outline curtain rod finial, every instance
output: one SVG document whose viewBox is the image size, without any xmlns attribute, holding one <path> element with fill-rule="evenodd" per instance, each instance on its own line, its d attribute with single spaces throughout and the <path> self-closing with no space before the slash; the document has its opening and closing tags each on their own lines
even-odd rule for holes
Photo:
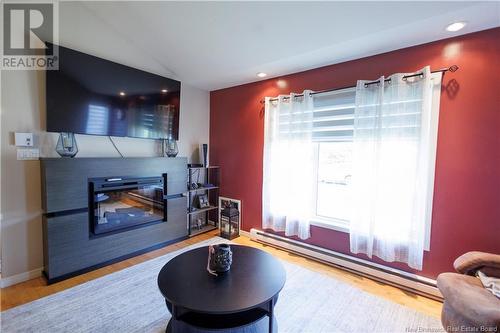
<svg viewBox="0 0 500 333">
<path fill-rule="evenodd" d="M 453 65 L 449 67 L 449 71 L 452 72 L 454 72 L 458 70 L 460 68 L 456 65 Z"/>
</svg>

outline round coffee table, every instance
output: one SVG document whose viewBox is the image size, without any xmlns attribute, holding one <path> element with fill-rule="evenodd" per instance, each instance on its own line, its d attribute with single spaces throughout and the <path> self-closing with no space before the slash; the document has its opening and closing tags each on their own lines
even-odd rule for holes
<svg viewBox="0 0 500 333">
<path fill-rule="evenodd" d="M 158 286 L 166 301 L 167 307 L 171 313 L 172 317 L 167 327 L 167 332 L 229 332 L 233 333 L 242 332 L 277 332 L 277 324 L 273 312 L 279 293 L 285 284 L 286 274 L 282 264 L 271 255 L 261 250 L 249 246 L 230 245 L 233 253 L 233 262 L 229 272 L 215 276 L 208 273 L 206 269 L 208 254 L 208 247 L 197 248 L 183 253 L 172 259 L 162 268 L 158 276 Z"/>
</svg>

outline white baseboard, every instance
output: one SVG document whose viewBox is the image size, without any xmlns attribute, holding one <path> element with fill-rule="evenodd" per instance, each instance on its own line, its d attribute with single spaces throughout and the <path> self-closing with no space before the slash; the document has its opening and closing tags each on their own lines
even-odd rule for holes
<svg viewBox="0 0 500 333">
<path fill-rule="evenodd" d="M 442 300 L 442 296 L 436 286 L 436 281 L 432 279 L 382 265 L 352 256 L 333 251 L 273 234 L 252 228 L 250 233 L 244 232 L 253 240 L 268 244 L 277 247 L 329 264 L 342 269 L 380 281 L 384 283 L 438 300 Z"/>
<path fill-rule="evenodd" d="M 26 272 L 25 272 L 8 277 L 2 277 L 0 280 L 0 287 L 3 288 L 11 286 L 25 281 L 39 277 L 42 275 L 43 268 L 40 268 L 33 270 Z"/>
<path fill-rule="evenodd" d="M 251 238 L 251 233 L 247 231 L 244 230 L 240 230 L 239 234 L 246 237 Z"/>
</svg>

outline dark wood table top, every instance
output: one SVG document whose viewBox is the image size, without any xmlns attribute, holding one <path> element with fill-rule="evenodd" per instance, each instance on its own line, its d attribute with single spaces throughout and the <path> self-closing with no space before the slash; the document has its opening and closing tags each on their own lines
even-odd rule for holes
<svg viewBox="0 0 500 333">
<path fill-rule="evenodd" d="M 286 273 L 280 261 L 264 251 L 251 247 L 230 244 L 233 255 L 231 268 L 229 272 L 215 276 L 208 273 L 206 269 L 208 256 L 208 247 L 202 247 L 185 252 L 170 260 L 161 270 L 158 276 L 158 286 L 165 299 L 174 306 L 179 306 L 199 313 L 222 314 L 239 312 L 251 309 L 268 301 L 279 293 L 283 287 L 286 279 Z"/>
</svg>

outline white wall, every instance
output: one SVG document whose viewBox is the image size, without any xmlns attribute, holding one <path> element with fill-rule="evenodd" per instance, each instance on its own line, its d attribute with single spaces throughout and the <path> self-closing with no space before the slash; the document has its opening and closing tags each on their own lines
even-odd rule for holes
<svg viewBox="0 0 500 333">
<path fill-rule="evenodd" d="M 44 132 L 45 124 L 45 87 L 42 73 L 31 71 L 8 71 L 1 74 L 1 106 L 2 110 L 1 119 L 1 242 L 2 274 L 3 278 L 37 269 L 43 266 L 42 247 L 40 181 L 39 161 L 17 161 L 16 156 L 16 148 L 13 144 L 13 132 L 35 132 L 35 143 L 40 149 L 42 157 L 57 157 L 55 150 L 57 134 Z M 183 85 L 181 89 L 181 97 L 179 139 L 179 156 L 187 156 L 190 161 L 198 162 L 198 150 L 199 143 L 208 143 L 209 92 Z M 76 135 L 79 148 L 78 157 L 120 157 L 107 137 L 80 135 Z M 158 156 L 161 150 L 158 140 L 123 138 L 114 138 L 115 143 L 125 157 L 140 156 Z"/>
<path fill-rule="evenodd" d="M 1 271 L 2 279 L 9 277 L 24 277 L 33 276 L 43 265 L 41 214 L 41 194 L 39 161 L 17 161 L 13 137 L 14 132 L 35 132 L 35 143 L 40 149 L 42 157 L 58 157 L 54 149 L 57 139 L 57 134 L 43 132 L 45 125 L 45 74 L 41 71 L 1 71 L 1 131 L 0 135 L 1 155 L 0 179 L 1 193 L 0 199 L 1 227 Z M 170 76 L 168 72 L 160 72 L 150 67 L 150 59 L 125 38 L 111 29 L 104 23 L 88 15 L 83 19 L 78 19 L 83 12 L 76 2 L 60 5 L 60 44 L 85 52 L 154 72 L 161 75 Z M 182 84 L 181 91 L 179 142 L 179 156 L 186 156 L 191 162 L 198 162 L 198 147 L 200 143 L 208 143 L 209 133 L 209 92 Z M 79 150 L 77 157 L 118 157 L 118 154 L 107 137 L 77 135 Z M 138 156 L 159 156 L 160 148 L 158 141 L 145 139 L 123 138 L 114 138 L 116 144 L 125 157 Z"/>
</svg>

